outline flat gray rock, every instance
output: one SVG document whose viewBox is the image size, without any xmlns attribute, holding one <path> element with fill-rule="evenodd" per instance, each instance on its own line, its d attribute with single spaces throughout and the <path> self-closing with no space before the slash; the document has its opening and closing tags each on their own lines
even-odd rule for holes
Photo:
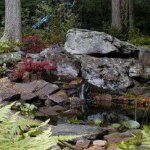
<svg viewBox="0 0 150 150">
<path fill-rule="evenodd" d="M 107 130 L 96 126 L 82 125 L 78 125 L 64 124 L 61 124 L 57 125 L 57 126 L 53 128 L 52 133 L 53 131 L 53 135 L 58 135 L 56 136 L 65 135 L 81 135 L 86 137 L 90 139 L 94 139 L 95 137 L 104 135 L 104 132 L 105 134 Z"/>
<path fill-rule="evenodd" d="M 20 94 L 15 90 L 13 89 L 13 85 L 8 78 L 1 78 L 0 81 L 0 101 L 9 100 L 18 100 L 20 98 Z"/>
<path fill-rule="evenodd" d="M 24 99 L 22 100 L 27 100 L 34 99 L 32 98 L 39 96 L 37 97 L 43 98 L 50 94 L 51 94 L 59 89 L 59 87 L 57 85 L 49 83 L 43 80 L 37 80 L 32 82 L 26 83 L 17 83 L 14 85 L 14 89 L 20 93 L 22 98 Z M 29 96 L 26 96 L 27 95 Z"/>
</svg>

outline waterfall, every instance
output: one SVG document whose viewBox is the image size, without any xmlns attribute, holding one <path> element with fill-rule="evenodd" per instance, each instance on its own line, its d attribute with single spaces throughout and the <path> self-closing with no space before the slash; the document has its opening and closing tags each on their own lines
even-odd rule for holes
<svg viewBox="0 0 150 150">
<path fill-rule="evenodd" d="M 85 84 L 82 84 L 81 89 L 79 96 L 79 97 L 81 100 L 85 100 Z"/>
<path fill-rule="evenodd" d="M 85 107 L 86 100 L 85 95 L 85 84 L 82 84 L 80 94 L 79 92 L 79 97 L 81 101 L 84 101 L 84 105 L 82 105 L 82 112 L 84 115 L 84 119 L 86 119 L 86 115 L 87 117 L 86 112 L 86 107 L 85 109 L 86 105 Z"/>
</svg>

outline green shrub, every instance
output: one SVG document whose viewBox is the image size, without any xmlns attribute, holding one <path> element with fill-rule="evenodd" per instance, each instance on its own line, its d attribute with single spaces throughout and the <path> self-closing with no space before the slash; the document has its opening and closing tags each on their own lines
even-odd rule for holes
<svg viewBox="0 0 150 150">
<path fill-rule="evenodd" d="M 126 33 L 121 33 L 116 29 L 112 27 L 111 27 L 109 23 L 105 22 L 103 25 L 102 33 L 103 32 L 105 32 L 121 40 L 125 40 L 123 41 L 127 40 L 127 35 L 128 37 L 127 33 L 125 34 Z"/>
<path fill-rule="evenodd" d="M 13 51 L 15 47 L 21 45 L 21 43 L 17 43 L 5 42 L 0 42 L 0 54 L 5 53 L 7 53 Z"/>
<path fill-rule="evenodd" d="M 143 46 L 148 47 L 150 48 L 150 37 L 148 36 L 140 36 L 142 37 L 138 36 L 140 37 L 134 37 L 129 40 L 129 42 L 130 42 L 135 45 L 139 46 Z"/>
<path fill-rule="evenodd" d="M 35 105 L 27 103 L 22 103 L 18 102 L 14 104 L 16 105 L 13 106 L 13 109 L 21 111 L 20 112 L 20 113 L 26 116 L 34 116 L 36 112 L 37 108 Z"/>
<path fill-rule="evenodd" d="M 47 26 L 50 28 L 45 30 L 44 29 L 36 30 L 38 29 L 33 29 L 29 28 L 29 27 L 24 30 L 24 35 L 27 36 L 32 35 L 36 35 L 41 38 L 40 39 L 42 44 L 48 47 L 54 44 L 60 43 L 64 43 L 66 38 L 66 34 L 69 29 L 76 27 L 80 26 L 79 25 L 77 22 L 77 18 L 76 17 L 70 8 L 70 10 L 67 10 L 66 7 L 66 3 L 64 3 L 54 6 L 56 7 L 46 4 L 48 3 L 44 2 L 40 4 L 37 10 L 36 11 L 36 20 L 40 20 L 42 15 L 43 16 L 50 14 L 53 14 L 53 16 L 52 16 L 47 24 Z"/>
</svg>

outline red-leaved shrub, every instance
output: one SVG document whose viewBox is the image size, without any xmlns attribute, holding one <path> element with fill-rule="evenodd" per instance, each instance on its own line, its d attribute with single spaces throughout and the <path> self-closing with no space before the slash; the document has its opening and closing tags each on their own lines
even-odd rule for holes
<svg viewBox="0 0 150 150">
<path fill-rule="evenodd" d="M 30 45 L 24 48 L 24 50 L 25 52 L 30 53 L 40 53 L 43 49 L 44 51 L 45 47 L 41 45 Z"/>
<path fill-rule="evenodd" d="M 23 42 L 28 44 L 29 43 L 38 42 L 39 41 L 39 37 L 35 35 L 31 36 L 29 36 L 23 37 Z"/>
<path fill-rule="evenodd" d="M 28 72 L 30 73 L 30 76 L 32 76 L 32 74 L 36 74 L 37 78 L 35 79 L 42 79 L 42 75 L 44 74 L 46 70 L 49 71 L 55 71 L 57 69 L 56 66 L 57 65 L 53 65 L 55 64 L 47 60 L 41 61 L 37 61 L 35 62 L 31 59 L 24 59 L 23 61 L 17 64 L 15 69 L 10 73 L 14 74 L 12 75 L 16 77 L 16 79 L 22 79 L 25 73 Z M 30 78 L 29 80 L 31 81 Z"/>
<path fill-rule="evenodd" d="M 27 53 L 38 53 L 45 49 L 45 45 L 44 47 L 42 43 L 41 45 L 41 43 L 38 36 L 34 35 L 32 36 L 27 36 L 23 38 L 24 48 L 23 50 Z"/>
</svg>

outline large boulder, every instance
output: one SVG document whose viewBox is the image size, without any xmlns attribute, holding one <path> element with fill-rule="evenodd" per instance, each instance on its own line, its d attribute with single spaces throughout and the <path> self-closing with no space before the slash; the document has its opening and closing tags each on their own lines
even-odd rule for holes
<svg viewBox="0 0 150 150">
<path fill-rule="evenodd" d="M 133 84 L 132 77 L 140 77 L 142 72 L 142 68 L 138 62 L 134 59 L 130 59 L 112 58 L 107 58 L 105 57 L 101 58 L 97 58 L 89 56 L 83 56 L 81 60 L 82 62 L 81 67 L 82 65 L 82 70 L 81 68 L 83 78 L 85 79 L 91 84 L 97 87 L 108 90 L 121 90 L 125 89 L 129 87 Z"/>
<path fill-rule="evenodd" d="M 54 74 L 60 77 L 61 76 L 69 78 L 68 77 L 74 78 L 78 76 L 80 71 L 80 62 L 73 56 L 65 52 L 63 47 L 59 45 L 55 45 L 50 48 L 48 48 L 44 50 L 39 54 L 28 54 L 28 57 L 32 58 L 35 61 L 48 60 L 54 63 L 55 64 L 57 69 L 55 73 Z"/>
<path fill-rule="evenodd" d="M 9 63 L 21 61 L 22 57 L 23 59 L 24 53 L 20 51 L 17 52 L 7 53 L 0 55 L 0 65 L 3 65 L 5 62 L 6 64 Z"/>
<path fill-rule="evenodd" d="M 55 46 L 54 47 L 44 50 L 46 51 L 41 52 L 41 54 L 40 55 L 46 59 L 47 59 L 55 63 L 57 67 L 57 71 L 56 72 L 57 76 L 64 76 L 73 77 L 73 78 L 78 76 L 80 71 L 80 62 L 73 56 L 67 53 L 65 53 L 63 47 Z"/>
<path fill-rule="evenodd" d="M 122 54 L 129 54 L 133 53 L 139 49 L 135 47 L 135 46 L 126 42 L 121 41 L 114 37 L 103 32 L 92 31 L 88 30 L 80 29 L 72 29 L 68 31 L 67 36 L 67 40 L 65 44 L 65 47 L 66 51 L 72 54 L 108 54 L 114 52 Z"/>
</svg>

